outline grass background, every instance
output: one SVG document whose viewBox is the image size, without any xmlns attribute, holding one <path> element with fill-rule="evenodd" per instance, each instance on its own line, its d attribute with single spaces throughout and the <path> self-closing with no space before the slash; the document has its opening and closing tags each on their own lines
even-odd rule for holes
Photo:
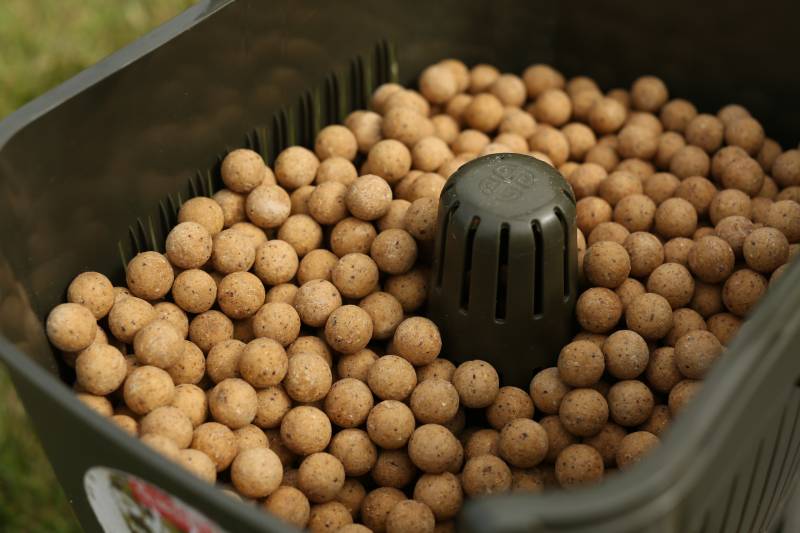
<svg viewBox="0 0 800 533">
<path fill-rule="evenodd" d="M 195 0 L 0 0 L 0 119 L 20 106 L 172 17 L 192 4 Z M 63 533 L 81 531 L 21 406 L 5 369 L 0 365 L 0 531 L 33 533 L 44 532 Z"/>
</svg>

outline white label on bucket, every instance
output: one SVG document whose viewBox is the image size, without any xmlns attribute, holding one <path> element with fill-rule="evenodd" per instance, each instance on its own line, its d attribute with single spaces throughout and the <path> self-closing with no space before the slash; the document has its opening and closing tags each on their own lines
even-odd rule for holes
<svg viewBox="0 0 800 533">
<path fill-rule="evenodd" d="M 92 467 L 84 474 L 84 487 L 90 504 L 100 525 L 106 533 L 225 533 L 221 527 L 184 502 L 150 483 L 130 474 L 121 471 L 103 467 Z"/>
</svg>

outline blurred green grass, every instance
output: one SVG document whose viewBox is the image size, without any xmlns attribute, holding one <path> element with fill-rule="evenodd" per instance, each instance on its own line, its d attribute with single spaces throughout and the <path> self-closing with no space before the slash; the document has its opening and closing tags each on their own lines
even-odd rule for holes
<svg viewBox="0 0 800 533">
<path fill-rule="evenodd" d="M 192 4 L 194 0 L 0 0 L 0 119 L 32 99 L 172 17 Z M 33 533 L 42 532 L 64 533 L 81 531 L 13 389 L 7 371 L 0 366 L 0 531 Z"/>
<path fill-rule="evenodd" d="M 23 104 L 167 20 L 192 4 L 194 0 L 1 0 L 0 9 L 0 118 Z"/>
</svg>

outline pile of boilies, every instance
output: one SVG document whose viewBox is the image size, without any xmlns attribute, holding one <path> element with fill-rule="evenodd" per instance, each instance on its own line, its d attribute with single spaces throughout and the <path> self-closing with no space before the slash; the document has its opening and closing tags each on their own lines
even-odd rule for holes
<svg viewBox="0 0 800 533">
<path fill-rule="evenodd" d="M 388 83 L 375 90 L 369 107 L 319 131 L 313 150 L 293 145 L 279 154 L 271 170 L 257 153 L 242 148 L 228 154 L 220 170 L 225 187 L 211 198 L 197 197 L 184 203 L 162 253 L 141 252 L 127 264 L 125 288 L 96 272 L 83 272 L 68 286 L 67 302 L 54 308 L 46 321 L 49 338 L 76 372 L 75 392 L 82 401 L 125 431 L 204 480 L 256 504 L 286 522 L 315 531 L 450 531 L 465 498 L 505 492 L 588 485 L 638 462 L 690 400 L 747 315 L 798 250 L 800 234 L 800 150 L 784 150 L 743 107 L 729 104 L 713 115 L 698 112 L 688 100 L 670 99 L 666 85 L 654 76 L 639 77 L 630 88 L 602 92 L 593 80 L 580 76 L 568 80 L 548 65 L 532 65 L 520 77 L 484 64 L 469 68 L 451 58 L 426 68 L 419 77 L 419 92 Z M 529 154 L 556 167 L 570 183 L 576 198 L 581 291 L 575 314 L 582 331 L 557 355 L 557 366 L 533 373 L 529 391 L 500 384 L 497 372 L 479 355 L 458 367 L 438 355 L 443 348 L 437 326 L 422 316 L 439 196 L 447 178 L 468 160 L 500 151 Z"/>
</svg>

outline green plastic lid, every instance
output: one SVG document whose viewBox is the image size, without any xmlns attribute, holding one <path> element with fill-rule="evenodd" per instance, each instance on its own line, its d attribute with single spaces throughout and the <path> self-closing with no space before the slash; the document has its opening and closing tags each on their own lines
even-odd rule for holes
<svg viewBox="0 0 800 533">
<path fill-rule="evenodd" d="M 429 316 L 440 326 L 447 357 L 457 363 L 474 359 L 486 360 L 494 365 L 505 384 L 527 386 L 536 369 L 554 365 L 560 348 L 572 337 L 577 275 L 577 253 L 574 197 L 568 184 L 560 174 L 548 164 L 529 156 L 517 154 L 495 154 L 479 158 L 464 165 L 450 178 L 441 195 L 429 303 Z"/>
</svg>

